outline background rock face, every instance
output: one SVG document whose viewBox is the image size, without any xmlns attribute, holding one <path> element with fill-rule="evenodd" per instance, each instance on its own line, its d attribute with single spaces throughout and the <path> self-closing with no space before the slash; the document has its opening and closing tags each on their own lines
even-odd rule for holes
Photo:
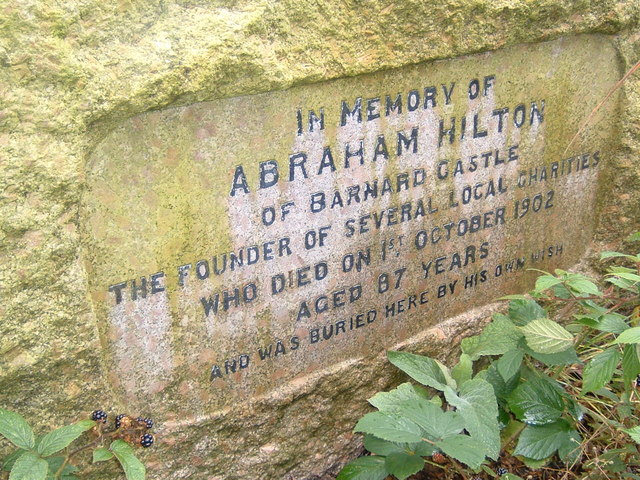
<svg viewBox="0 0 640 480">
<path fill-rule="evenodd" d="M 2 70 L 0 238 L 0 403 L 46 424 L 60 425 L 99 407 L 154 416 L 162 426 L 160 446 L 145 455 L 152 478 L 311 478 L 343 463 L 359 447 L 349 431 L 366 408 L 364 398 L 395 381 L 382 352 L 402 345 L 448 359 L 460 337 L 474 331 L 490 313 L 492 298 L 526 287 L 532 277 L 519 273 L 494 277 L 498 264 L 562 243 L 562 253 L 544 261 L 542 268 L 571 265 L 583 256 L 595 231 L 596 240 L 614 242 L 638 227 L 639 80 L 632 77 L 570 151 L 563 151 L 580 124 L 618 77 L 640 58 L 639 7 L 636 2 L 445 2 L 433 7 L 422 2 L 336 4 L 293 2 L 178 2 L 136 3 L 68 2 L 55 8 L 41 1 L 3 7 Z M 382 261 L 382 241 L 403 233 L 414 240 L 419 230 L 506 206 L 506 223 L 470 237 L 420 249 L 409 248 Z M 310 196 L 413 171 L 425 168 L 425 185 L 370 202 L 310 214 Z M 200 281 L 194 276 L 198 261 L 284 236 L 291 239 L 291 256 Z M 438 210 L 423 221 L 346 238 L 346 220 L 430 196 Z M 519 160 L 487 170 L 438 179 L 438 163 L 498 149 L 502 153 L 518 143 Z M 261 296 L 245 307 L 206 317 L 200 298 L 255 281 Z M 298 319 L 301 302 L 359 283 L 363 297 L 338 313 L 327 312 Z M 327 260 L 328 277 L 295 290 L 269 295 L 271 276 Z M 519 173 L 585 153 L 589 168 L 519 189 Z M 361 330 L 312 344 L 310 330 L 374 309 L 379 317 Z M 363 138 L 366 152 L 381 134 L 388 140 L 389 158 L 344 169 L 344 146 Z M 506 193 L 449 209 L 449 193 L 505 176 Z M 434 86 L 455 84 L 450 103 L 408 112 L 409 92 Z M 366 118 L 366 101 L 381 97 L 381 118 L 340 125 L 342 99 L 352 108 L 360 96 Z M 437 287 L 486 268 L 492 280 L 438 299 Z M 515 220 L 515 201 L 554 190 L 554 206 Z M 378 259 L 361 272 L 338 274 L 344 254 L 369 247 Z M 386 305 L 429 289 L 424 309 L 384 319 Z M 298 205 L 286 222 L 266 228 L 259 219 L 262 208 L 292 200 Z M 439 120 L 467 117 L 467 138 L 439 145 Z M 261 364 L 257 347 L 299 335 L 300 348 Z M 396 294 L 380 294 L 375 290 L 388 265 L 389 274 L 406 265 L 407 284 Z M 325 129 L 297 135 L 297 110 L 318 112 L 324 107 Z M 487 241 L 488 256 L 466 267 L 449 269 L 454 254 Z M 304 232 L 331 223 L 330 244 L 314 251 L 304 249 Z M 128 282 L 119 305 L 110 286 L 146 277 L 149 298 L 133 300 Z M 309 154 L 310 178 L 289 180 L 289 155 L 303 151 Z M 259 189 L 259 163 L 276 159 L 281 177 L 276 186 Z M 418 151 L 397 154 L 398 130 L 408 134 L 418 126 Z M 421 264 L 446 255 L 445 273 L 421 280 Z M 246 352 L 253 356 L 251 365 L 228 375 L 223 362 Z M 385 96 L 402 93 L 405 112 L 384 116 Z M 249 193 L 242 188 L 229 196 L 238 164 L 245 168 Z M 316 176 L 326 146 L 331 148 L 336 167 Z M 520 103 L 526 106 L 527 121 L 519 128 L 509 121 Z M 498 133 L 498 118 L 489 111 L 509 107 L 508 127 Z M 544 120 L 530 123 L 531 103 L 544 101 Z M 424 63 L 504 47 L 503 51 L 451 61 Z M 179 265 L 192 264 L 185 286 L 179 286 Z M 487 137 L 473 138 L 473 115 L 481 120 L 476 134 L 487 128 Z M 477 77 L 481 93 L 469 99 L 468 86 Z M 165 289 L 152 294 L 152 275 L 161 272 L 156 289 Z M 496 80 L 484 96 L 485 76 Z M 223 376 L 210 375 L 215 364 Z"/>
</svg>

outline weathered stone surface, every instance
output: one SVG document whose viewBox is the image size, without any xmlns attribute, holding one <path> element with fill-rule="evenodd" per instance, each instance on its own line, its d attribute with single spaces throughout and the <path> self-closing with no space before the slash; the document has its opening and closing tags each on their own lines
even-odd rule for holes
<svg viewBox="0 0 640 480">
<path fill-rule="evenodd" d="M 145 453 L 153 478 L 286 478 L 285 471 L 298 480 L 322 473 L 330 464 L 339 464 L 357 447 L 349 432 L 355 419 L 366 407 L 362 399 L 393 381 L 382 356 L 369 355 L 366 361 L 350 358 L 323 372 L 310 372 L 269 395 L 244 399 L 225 410 L 214 410 L 211 403 L 217 392 L 200 392 L 202 403 L 196 404 L 197 395 L 185 389 L 182 406 L 164 391 L 131 400 L 121 383 L 111 381 L 114 353 L 110 346 L 103 306 L 87 292 L 97 292 L 95 251 L 80 233 L 90 236 L 90 226 L 82 221 L 82 195 L 93 170 L 88 161 L 97 145 L 126 119 L 159 108 L 268 91 L 524 43 L 583 33 L 602 33 L 602 44 L 612 40 L 621 65 L 602 74 L 618 76 L 640 58 L 637 2 L 444 2 L 435 6 L 419 2 L 385 3 L 231 2 L 146 2 L 144 6 L 129 3 L 71 2 L 53 5 L 49 2 L 22 2 L 2 8 L 3 36 L 0 50 L 2 83 L 0 233 L 0 404 L 32 416 L 39 424 L 60 424 L 100 406 L 149 414 L 158 411 L 164 441 L 156 451 Z M 628 80 L 617 108 L 619 148 L 610 147 L 607 168 L 602 168 L 599 197 L 599 240 L 609 243 L 638 227 L 638 170 L 640 89 L 637 78 Z M 439 353 L 450 348 L 452 340 L 474 328 L 486 311 L 455 319 L 410 340 L 413 349 Z M 593 137 L 589 134 L 568 156 L 588 148 Z M 549 133 L 565 140 L 568 132 L 554 131 Z M 603 125 L 597 122 L 588 132 L 597 132 Z M 131 276 L 154 273 L 136 269 Z"/>
</svg>

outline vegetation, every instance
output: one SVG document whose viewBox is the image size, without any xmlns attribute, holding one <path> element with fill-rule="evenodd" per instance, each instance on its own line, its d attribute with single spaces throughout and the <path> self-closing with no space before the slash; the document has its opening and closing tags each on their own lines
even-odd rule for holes
<svg viewBox="0 0 640 480">
<path fill-rule="evenodd" d="M 146 431 L 153 427 L 153 420 L 141 417 L 135 418 L 125 415 L 118 415 L 111 430 L 107 425 L 107 414 L 101 410 L 94 411 L 91 420 L 84 420 L 54 430 L 36 438 L 32 429 L 24 418 L 15 412 L 0 408 L 0 434 L 18 448 L 3 461 L 0 478 L 12 480 L 78 480 L 77 474 L 78 468 L 72 463 L 82 451 L 92 450 L 92 459 L 93 463 L 117 459 L 122 467 L 128 480 L 145 480 L 145 467 L 135 454 L 132 445 L 147 447 L 153 443 L 153 436 Z M 71 450 L 70 445 L 79 438 L 88 436 L 88 442 Z"/>
<path fill-rule="evenodd" d="M 510 296 L 507 314 L 496 314 L 480 335 L 463 339 L 459 362 L 450 369 L 435 359 L 404 352 L 388 352 L 389 361 L 418 383 L 404 383 L 392 391 L 378 393 L 368 401 L 378 410 L 361 417 L 354 430 L 365 434 L 364 446 L 372 455 L 359 458 L 347 465 L 338 476 L 338 480 L 382 480 L 390 476 L 403 480 L 422 470 L 426 464 L 443 469 L 460 478 L 500 478 L 514 480 L 522 478 L 490 462 L 506 456 L 515 456 L 531 469 L 539 469 L 553 460 L 561 465 L 557 478 L 613 478 L 640 479 L 638 404 L 638 385 L 640 370 L 640 254 L 631 255 L 615 252 L 602 252 L 601 259 L 612 264 L 601 282 L 577 273 L 557 269 L 554 274 L 542 272 L 529 296 Z M 634 234 L 630 240 L 640 241 L 640 234 Z"/>
</svg>

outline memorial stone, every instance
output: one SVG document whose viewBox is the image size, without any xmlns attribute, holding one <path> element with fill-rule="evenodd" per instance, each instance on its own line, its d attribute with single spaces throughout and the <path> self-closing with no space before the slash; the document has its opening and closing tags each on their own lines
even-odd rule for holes
<svg viewBox="0 0 640 480">
<path fill-rule="evenodd" d="M 164 391 L 163 407 L 173 410 L 232 407 L 244 399 L 266 394 L 297 377 L 328 369 L 346 360 L 380 352 L 446 319 L 527 287 L 536 269 L 566 268 L 578 262 L 593 234 L 598 176 L 611 152 L 614 100 L 599 113 L 598 126 L 569 153 L 564 152 L 573 133 L 618 77 L 613 46 L 594 36 L 525 46 L 268 93 L 201 103 L 137 116 L 115 128 L 90 156 L 85 204 L 88 270 L 92 296 L 105 343 L 112 384 L 132 400 Z"/>
<path fill-rule="evenodd" d="M 154 0 L 147 2 L 35 1 L 1 9 L 4 36 L 0 49 L 3 96 L 0 113 L 0 406 L 21 412 L 42 430 L 85 418 L 95 408 L 154 417 L 157 444 L 141 453 L 151 479 L 266 480 L 328 480 L 361 449 L 361 440 L 351 432 L 372 394 L 402 380 L 384 354 L 392 348 L 428 354 L 450 363 L 463 337 L 477 332 L 499 307 L 495 299 L 531 288 L 537 269 L 550 271 L 586 263 L 595 249 L 616 244 L 639 227 L 640 80 L 632 76 L 591 116 L 621 76 L 640 59 L 639 8 L 636 1 L 447 2 L 305 2 Z M 88 468 L 89 479 L 119 478 L 119 469 L 106 463 Z M 0 458 L 9 448 L 0 442 Z"/>
</svg>

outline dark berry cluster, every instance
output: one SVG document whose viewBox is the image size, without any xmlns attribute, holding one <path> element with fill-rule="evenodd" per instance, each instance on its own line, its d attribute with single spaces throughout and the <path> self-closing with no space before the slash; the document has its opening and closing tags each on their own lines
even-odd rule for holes
<svg viewBox="0 0 640 480">
<path fill-rule="evenodd" d="M 105 430 L 105 427 L 97 426 L 94 433 L 101 436 L 106 435 L 114 439 L 121 439 L 128 443 L 146 448 L 152 446 L 154 442 L 154 436 L 145 431 L 154 428 L 154 422 L 152 419 L 140 416 L 135 418 L 126 414 L 120 414 L 115 417 L 114 425 L 116 430 Z M 106 424 L 107 420 L 107 413 L 102 410 L 95 410 L 91 416 L 92 420 Z"/>
<path fill-rule="evenodd" d="M 140 440 L 140 444 L 143 448 L 147 448 L 151 446 L 153 444 L 154 440 L 154 439 L 153 435 L 146 433 L 141 436 Z"/>
<path fill-rule="evenodd" d="M 107 417 L 108 417 L 107 413 L 102 410 L 96 410 L 92 412 L 91 419 L 98 422 L 106 423 L 107 421 Z"/>
<path fill-rule="evenodd" d="M 509 473 L 508 469 L 502 467 L 498 467 L 496 470 L 496 473 L 501 476 L 506 474 Z"/>
<path fill-rule="evenodd" d="M 141 424 L 143 424 L 145 425 L 147 429 L 152 429 L 154 425 L 153 419 L 141 417 L 137 417 L 136 421 Z"/>
<path fill-rule="evenodd" d="M 115 428 L 117 429 L 121 428 L 122 424 L 122 419 L 126 417 L 126 414 L 119 414 L 115 419 Z"/>
</svg>

